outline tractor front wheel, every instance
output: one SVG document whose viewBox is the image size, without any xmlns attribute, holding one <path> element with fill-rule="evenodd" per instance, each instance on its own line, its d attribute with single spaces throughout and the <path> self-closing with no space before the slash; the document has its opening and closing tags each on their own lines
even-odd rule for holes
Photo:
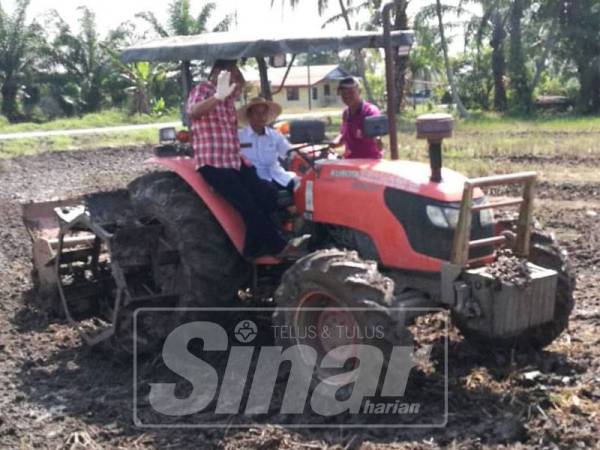
<svg viewBox="0 0 600 450">
<path fill-rule="evenodd" d="M 385 355 L 393 345 L 413 345 L 409 330 L 403 324 L 395 321 L 389 309 L 392 305 L 394 282 L 380 273 L 375 262 L 362 260 L 355 251 L 328 249 L 314 252 L 298 260 L 285 274 L 275 294 L 276 309 L 272 320 L 279 331 L 276 337 L 279 344 L 286 348 L 295 345 L 308 345 L 316 350 L 317 356 L 316 378 L 321 380 L 330 379 L 340 373 L 350 373 L 356 366 L 356 345 L 372 345 L 378 347 Z M 337 360 L 341 369 L 322 368 L 320 362 L 326 354 Z M 336 348 L 344 350 L 332 352 Z M 344 385 L 342 376 L 338 378 Z"/>
</svg>

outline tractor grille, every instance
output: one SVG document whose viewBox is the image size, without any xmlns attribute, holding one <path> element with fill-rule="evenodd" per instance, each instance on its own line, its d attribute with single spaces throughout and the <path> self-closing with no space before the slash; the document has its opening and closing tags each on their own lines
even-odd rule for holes
<svg viewBox="0 0 600 450">
<path fill-rule="evenodd" d="M 412 248 L 419 253 L 446 261 L 450 260 L 454 230 L 441 228 L 434 226 L 427 216 L 426 210 L 427 204 L 442 207 L 457 207 L 457 205 L 436 201 L 426 197 L 392 188 L 387 188 L 384 192 L 384 198 L 386 205 L 403 227 Z M 472 219 L 471 239 L 481 239 L 494 236 L 494 229 L 493 225 L 485 227 L 481 225 L 478 212 L 474 212 Z M 493 246 L 470 249 L 469 258 L 479 258 L 493 253 Z M 474 199 L 475 204 L 479 203 Z"/>
</svg>

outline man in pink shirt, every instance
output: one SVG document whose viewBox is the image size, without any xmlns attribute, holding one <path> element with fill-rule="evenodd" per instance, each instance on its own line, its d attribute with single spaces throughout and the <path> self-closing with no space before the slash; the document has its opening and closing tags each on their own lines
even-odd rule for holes
<svg viewBox="0 0 600 450">
<path fill-rule="evenodd" d="M 371 138 L 363 135 L 363 126 L 365 118 L 371 116 L 380 115 L 379 109 L 375 106 L 365 101 L 361 98 L 360 87 L 359 83 L 352 77 L 348 77 L 341 80 L 338 86 L 338 93 L 341 97 L 343 102 L 347 107 L 343 112 L 341 128 L 340 133 L 331 146 L 338 147 L 344 144 L 345 148 L 344 158 L 356 158 L 381 159 L 383 155 L 381 142 L 379 138 Z"/>
</svg>

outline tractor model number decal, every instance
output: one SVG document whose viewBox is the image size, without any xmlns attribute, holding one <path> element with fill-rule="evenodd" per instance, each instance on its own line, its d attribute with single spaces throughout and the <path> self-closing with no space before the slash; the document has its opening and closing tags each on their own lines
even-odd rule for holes
<svg viewBox="0 0 600 450">
<path fill-rule="evenodd" d="M 360 173 L 359 171 L 351 170 L 333 170 L 330 172 L 330 176 L 334 177 L 347 178 L 355 178 L 359 177 Z"/>
<path fill-rule="evenodd" d="M 308 211 L 314 211 L 314 204 L 313 189 L 314 185 L 313 181 L 307 181 L 306 183 L 305 196 L 305 210 Z"/>
</svg>

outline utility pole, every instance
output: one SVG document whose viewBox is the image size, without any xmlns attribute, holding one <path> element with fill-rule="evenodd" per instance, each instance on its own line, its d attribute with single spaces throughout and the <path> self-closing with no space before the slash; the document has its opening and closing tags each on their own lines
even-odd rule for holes
<svg viewBox="0 0 600 450">
<path fill-rule="evenodd" d="M 310 61 L 310 54 L 308 54 L 307 57 L 307 72 L 308 90 L 307 88 L 308 94 L 308 105 L 309 111 L 312 110 L 312 89 L 311 82 Z"/>
</svg>

